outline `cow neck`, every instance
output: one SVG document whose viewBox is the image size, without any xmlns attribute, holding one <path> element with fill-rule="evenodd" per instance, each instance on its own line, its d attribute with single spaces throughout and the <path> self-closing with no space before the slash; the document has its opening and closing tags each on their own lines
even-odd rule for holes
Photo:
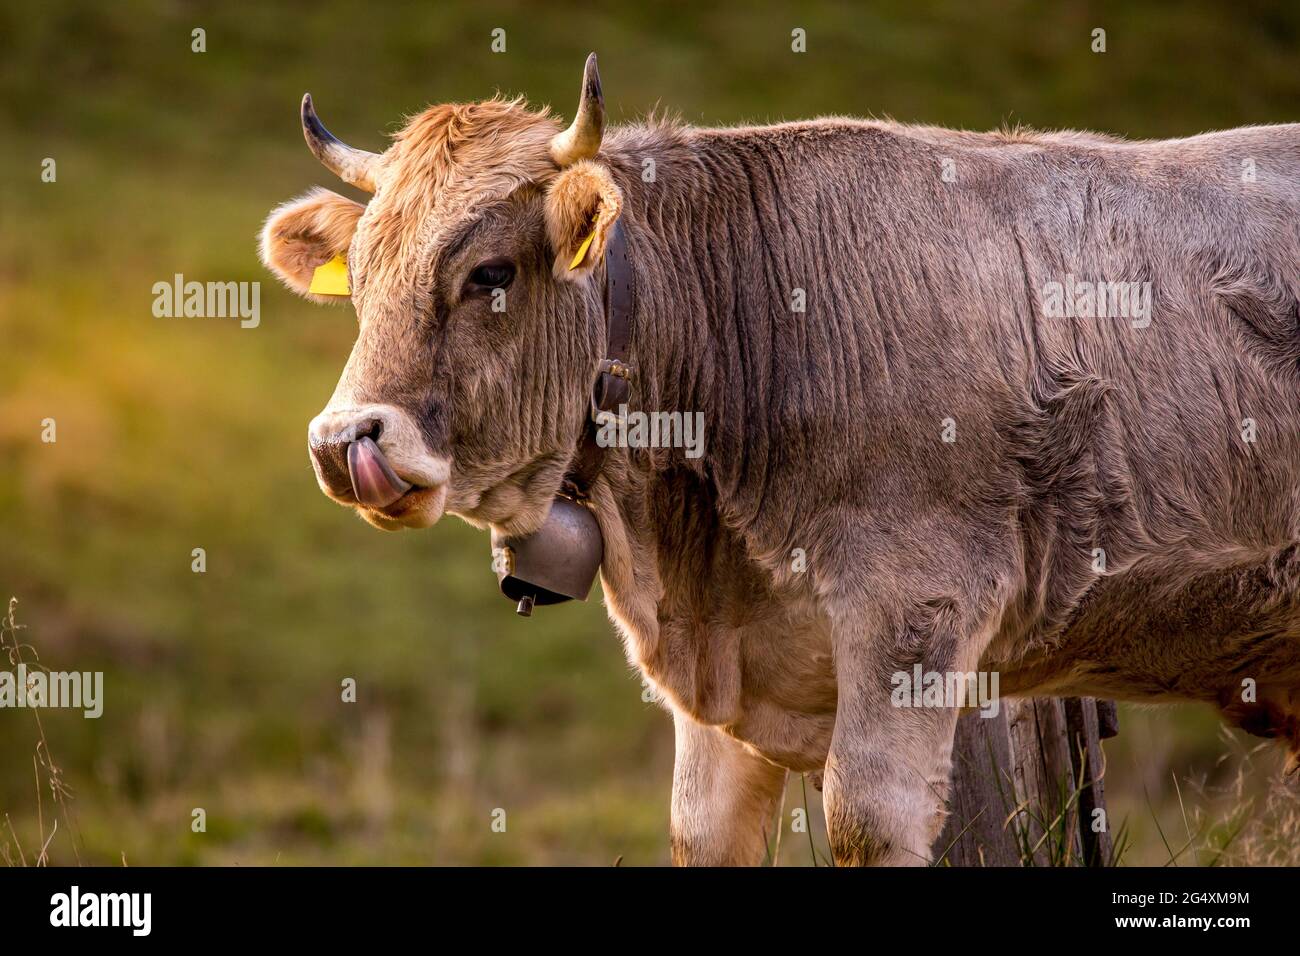
<svg viewBox="0 0 1300 956">
<path fill-rule="evenodd" d="M 630 361 L 632 328 L 635 311 L 635 278 L 622 221 L 616 220 L 608 236 L 604 253 L 605 279 L 603 302 L 606 326 L 605 355 L 600 361 L 591 392 L 589 413 L 572 467 L 565 477 L 565 493 L 577 501 L 586 502 L 593 484 L 603 468 L 606 453 L 597 440 L 597 429 L 607 416 L 616 415 L 619 406 L 627 403 L 634 369 Z"/>
</svg>

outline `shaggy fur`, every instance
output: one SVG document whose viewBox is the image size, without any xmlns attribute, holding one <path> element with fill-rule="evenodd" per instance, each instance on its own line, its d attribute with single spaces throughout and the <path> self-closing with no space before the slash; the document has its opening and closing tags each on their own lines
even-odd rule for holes
<svg viewBox="0 0 1300 956">
<path fill-rule="evenodd" d="M 573 283 L 552 276 L 594 217 L 605 228 L 621 215 L 637 273 L 633 407 L 705 415 L 705 456 L 692 461 L 679 450 L 613 450 L 592 495 L 605 538 L 604 594 L 632 661 L 661 692 L 678 728 L 672 816 L 674 859 L 685 863 L 757 863 L 786 769 L 823 772 L 832 850 L 840 863 L 923 863 L 942 822 L 955 712 L 889 706 L 893 671 L 1000 669 L 1003 691 L 1213 702 L 1250 730 L 1300 743 L 1300 499 L 1300 126 L 1250 128 L 1166 142 L 1127 142 L 1085 133 L 971 133 L 839 119 L 715 131 L 657 124 L 611 129 L 596 160 L 560 174 L 544 150 L 556 123 L 513 102 L 436 108 L 412 121 L 385 157 L 379 190 L 359 222 L 350 253 L 360 334 L 339 389 L 349 400 L 393 403 L 419 421 L 429 451 L 452 459 L 447 510 L 520 534 L 540 525 L 585 421 L 587 388 L 604 344 L 598 242 Z M 1151 323 L 1045 315 L 1044 286 L 1068 279 L 1153 283 Z M 504 317 L 462 292 L 473 264 L 506 255 L 520 266 Z M 1245 678 L 1260 688 L 1256 701 L 1241 700 Z"/>
</svg>

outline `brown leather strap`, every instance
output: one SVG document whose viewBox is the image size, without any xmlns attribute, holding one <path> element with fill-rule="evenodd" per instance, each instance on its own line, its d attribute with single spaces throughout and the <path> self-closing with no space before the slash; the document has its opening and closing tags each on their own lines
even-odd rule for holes
<svg viewBox="0 0 1300 956">
<path fill-rule="evenodd" d="M 604 450 L 597 442 L 598 417 L 603 413 L 615 413 L 628 400 L 634 368 L 630 362 L 632 326 L 635 307 L 635 283 L 630 255 L 621 222 L 616 221 L 610 232 L 604 253 L 605 275 L 604 306 L 606 321 L 606 357 L 600 362 L 591 393 L 590 412 L 571 468 L 565 480 L 568 495 L 584 501 L 603 464 Z"/>
</svg>

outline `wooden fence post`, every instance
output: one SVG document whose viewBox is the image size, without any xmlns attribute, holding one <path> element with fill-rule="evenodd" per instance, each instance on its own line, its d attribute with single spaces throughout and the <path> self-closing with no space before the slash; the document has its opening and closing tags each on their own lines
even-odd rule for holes
<svg viewBox="0 0 1300 956">
<path fill-rule="evenodd" d="M 975 710 L 960 718 L 954 748 L 954 766 L 947 824 L 933 849 L 935 859 L 954 866 L 1105 865 L 1111 862 L 1113 844 L 1105 816 L 1103 781 L 1105 762 L 1100 740 L 1118 732 L 1114 703 L 1090 698 L 1005 699 L 996 717 L 983 717 Z"/>
</svg>

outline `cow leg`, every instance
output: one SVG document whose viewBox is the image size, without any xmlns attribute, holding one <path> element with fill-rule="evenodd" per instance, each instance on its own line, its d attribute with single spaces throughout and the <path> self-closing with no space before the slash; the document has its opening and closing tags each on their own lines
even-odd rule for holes
<svg viewBox="0 0 1300 956">
<path fill-rule="evenodd" d="M 767 839 L 787 775 L 784 770 L 756 755 L 717 728 L 698 723 L 686 713 L 674 712 L 676 748 L 671 813 L 672 859 L 675 865 L 741 866 L 762 864 L 767 850 Z"/>
<path fill-rule="evenodd" d="M 978 658 L 978 641 L 965 638 L 952 605 L 941 603 L 916 608 L 910 613 L 860 612 L 832 617 L 838 697 L 836 723 L 826 764 L 823 794 L 830 844 L 836 865 L 925 865 L 944 822 L 958 707 L 902 707 L 891 702 L 894 674 L 911 672 L 918 661 L 924 671 L 971 670 Z"/>
<path fill-rule="evenodd" d="M 1282 772 L 1285 776 L 1300 774 L 1300 686 L 1289 688 L 1264 685 L 1257 688 L 1258 700 L 1248 703 L 1240 700 L 1240 687 L 1230 687 L 1220 692 L 1219 702 L 1224 718 L 1249 733 L 1258 737 L 1279 739 L 1287 746 L 1288 756 Z"/>
</svg>

